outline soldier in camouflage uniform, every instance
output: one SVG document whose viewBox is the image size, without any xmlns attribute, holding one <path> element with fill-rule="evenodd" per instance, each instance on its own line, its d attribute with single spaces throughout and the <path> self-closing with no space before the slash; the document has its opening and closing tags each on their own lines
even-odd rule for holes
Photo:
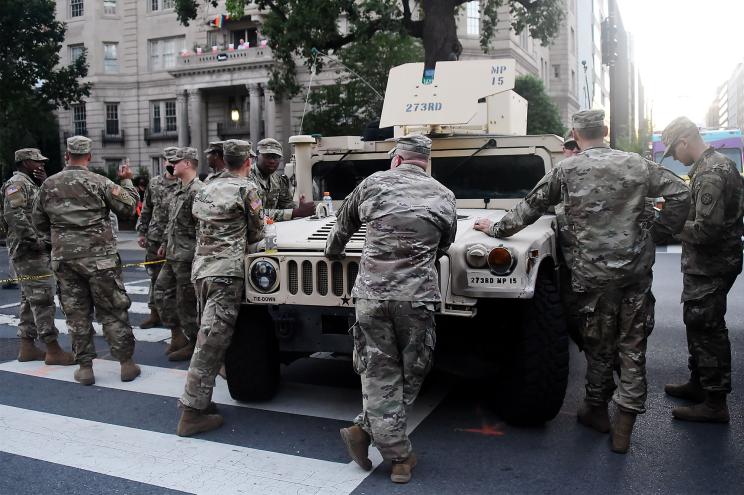
<svg viewBox="0 0 744 495">
<path fill-rule="evenodd" d="M 731 390 L 731 351 L 725 319 L 728 292 L 742 269 L 742 247 L 741 238 L 743 233 L 744 183 L 740 174 L 733 162 L 704 143 L 695 124 L 685 117 L 679 117 L 669 124 L 662 134 L 662 140 L 667 147 L 666 154 L 693 168 L 689 172 L 692 200 L 689 216 L 678 239 L 682 241 L 681 265 L 683 274 L 683 313 L 688 341 L 690 378 L 688 383 L 664 387 L 667 394 L 693 401 L 694 405 L 674 408 L 672 412 L 675 418 L 683 420 L 727 423 L 730 419 L 726 396 Z"/>
<path fill-rule="evenodd" d="M 196 249 L 192 271 L 192 280 L 195 285 L 200 317 L 200 327 L 193 356 L 190 363 L 184 392 L 180 400 L 183 411 L 177 429 L 178 436 L 188 436 L 218 428 L 223 421 L 211 399 L 216 376 L 232 337 L 244 291 L 244 255 L 256 247 L 263 237 L 262 205 L 255 184 L 247 179 L 251 169 L 250 143 L 242 140 L 227 140 L 223 145 L 226 168 L 220 176 L 215 178 L 196 195 L 192 209 L 193 215 L 199 220 Z"/>
<path fill-rule="evenodd" d="M 223 147 L 224 141 L 209 142 L 209 148 L 204 152 L 207 157 L 207 163 L 212 172 L 205 178 L 204 182 L 205 184 L 209 182 L 214 178 L 220 175 L 224 171 L 225 165 L 223 153 Z M 255 156 L 254 152 L 251 156 Z"/>
<path fill-rule="evenodd" d="M 264 214 L 276 222 L 311 216 L 314 212 L 314 205 L 313 201 L 305 202 L 304 196 L 300 197 L 300 207 L 295 207 L 288 177 L 277 172 L 283 153 L 282 145 L 273 138 L 266 138 L 257 143 L 258 156 L 257 161 L 257 166 L 252 169 L 250 178 L 256 183 L 264 206 Z"/>
<path fill-rule="evenodd" d="M 608 403 L 611 397 L 620 409 L 612 429 L 612 450 L 619 453 L 627 452 L 636 415 L 645 412 L 647 389 L 645 366 L 650 304 L 651 271 L 655 258 L 655 241 L 668 237 L 681 229 L 689 209 L 689 190 L 681 179 L 671 172 L 635 154 L 610 149 L 603 141 L 608 132 L 602 110 L 581 111 L 573 116 L 573 131 L 582 152 L 561 162 L 542 179 L 531 192 L 496 224 L 486 219 L 478 219 L 473 227 L 499 238 L 512 236 L 534 222 L 552 206 L 562 202 L 565 226 L 572 232 L 574 245 L 568 260 L 572 286 L 576 293 L 579 310 L 584 318 L 581 331 L 587 363 L 585 400 L 578 412 L 578 420 L 583 424 L 605 433 L 610 430 Z M 665 197 L 665 208 L 649 229 L 641 223 L 648 197 Z M 616 389 L 612 371 L 619 360 L 620 382 Z"/>
<path fill-rule="evenodd" d="M 54 280 L 52 276 L 43 277 L 51 272 L 49 252 L 50 244 L 48 236 L 41 235 L 33 226 L 31 216 L 33 204 L 39 190 L 37 183 L 41 183 L 45 179 L 44 164 L 48 159 L 42 155 L 38 149 L 27 148 L 15 151 L 15 164 L 16 170 L 13 175 L 2 187 L 0 194 L 2 213 L 1 221 L 7 232 L 7 242 L 9 254 L 21 285 L 20 321 L 18 331 L 21 342 L 18 361 L 44 360 L 46 364 L 69 365 L 74 364 L 74 358 L 70 353 L 64 352 L 57 341 L 58 331 L 54 325 L 55 306 L 54 299 Z M 34 342 L 38 338 L 46 344 L 46 353 L 35 347 Z"/>
<path fill-rule="evenodd" d="M 197 220 L 192 214 L 193 199 L 204 186 L 197 176 L 198 162 L 196 149 L 187 147 L 177 149 L 169 159 L 174 168 L 175 175 L 179 180 L 179 189 L 175 192 L 168 214 L 169 219 L 163 241 L 159 249 L 158 256 L 165 257 L 166 263 L 159 275 L 155 285 L 155 299 L 164 324 L 172 330 L 173 338 L 168 359 L 172 361 L 181 361 L 190 359 L 196 342 L 198 327 L 196 297 L 191 277 L 191 272 L 196 242 L 196 228 Z"/>
<path fill-rule="evenodd" d="M 121 381 L 131 381 L 140 374 L 140 368 L 133 362 L 134 338 L 128 316 L 130 301 L 121 278 L 121 264 L 109 217 L 110 210 L 125 218 L 134 216 L 138 198 L 138 194 L 131 181 L 132 171 L 125 165 L 119 170 L 120 186 L 106 178 L 87 169 L 91 159 L 91 140 L 82 136 L 73 136 L 67 140 L 66 167 L 43 183 L 34 204 L 32 217 L 35 226 L 44 236 L 51 233 L 52 257 L 51 265 L 58 284 L 60 300 L 71 336 L 73 352 L 79 368 L 74 375 L 75 380 L 87 386 L 96 382 L 91 364 L 96 355 L 93 339 L 92 317 L 94 309 L 110 347 L 111 355 L 121 363 Z"/>
<path fill-rule="evenodd" d="M 393 462 L 391 480 L 401 483 L 409 482 L 416 461 L 406 431 L 407 415 L 431 366 L 436 337 L 434 312 L 441 299 L 435 262 L 449 247 L 455 238 L 457 213 L 454 194 L 426 173 L 431 149 L 431 140 L 422 135 L 409 135 L 399 139 L 391 153 L 391 170 L 375 173 L 367 178 L 347 197 L 337 215 L 338 219 L 328 238 L 324 254 L 331 259 L 342 258 L 345 245 L 364 222 L 368 227 L 358 275 L 352 293 L 355 300 L 357 321 L 352 328 L 354 347 L 353 359 L 355 371 L 361 375 L 363 411 L 354 421 L 355 425 L 341 430 L 341 435 L 353 460 L 366 470 L 372 469 L 367 447 L 373 442 L 385 459 Z"/>
<path fill-rule="evenodd" d="M 141 213 L 137 225 L 139 236 L 138 242 L 141 247 L 146 249 L 145 261 L 149 262 L 161 260 L 158 256 L 158 251 L 164 237 L 164 232 L 168 222 L 168 211 L 174 194 L 178 189 L 178 180 L 167 169 L 164 173 L 151 179 L 146 190 Z M 154 286 L 163 264 L 151 264 L 146 267 L 151 280 L 148 304 L 151 312 L 149 318 L 141 324 L 139 328 L 148 329 L 162 324 L 154 299 Z M 174 147 L 168 147 L 164 149 L 163 158 L 167 161 L 178 148 Z M 172 335 L 171 342 L 176 336 Z M 170 352 L 170 345 L 166 352 Z"/>
</svg>

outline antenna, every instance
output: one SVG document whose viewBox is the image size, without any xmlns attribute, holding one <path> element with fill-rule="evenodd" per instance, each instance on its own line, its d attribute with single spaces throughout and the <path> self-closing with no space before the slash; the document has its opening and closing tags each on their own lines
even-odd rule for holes
<svg viewBox="0 0 744 495">
<path fill-rule="evenodd" d="M 375 88 L 363 78 L 359 74 L 336 58 L 321 51 L 313 47 L 311 50 L 314 59 L 318 54 L 327 59 L 340 65 L 359 79 L 377 95 L 379 99 L 384 100 L 384 96 Z"/>
<path fill-rule="evenodd" d="M 302 130 L 304 121 L 304 117 L 306 113 L 311 88 L 314 77 L 316 73 L 317 54 L 317 50 L 313 48 L 311 51 L 313 58 L 313 62 L 311 67 L 311 71 L 310 78 L 308 82 L 307 91 L 302 114 L 300 126 L 300 130 L 299 134 L 302 134 Z"/>
</svg>

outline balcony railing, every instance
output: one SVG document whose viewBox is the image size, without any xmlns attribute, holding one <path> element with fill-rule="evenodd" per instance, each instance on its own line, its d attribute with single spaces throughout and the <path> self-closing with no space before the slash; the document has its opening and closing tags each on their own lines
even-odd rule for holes
<svg viewBox="0 0 744 495">
<path fill-rule="evenodd" d="M 105 144 L 110 143 L 123 144 L 125 141 L 125 130 L 120 130 L 118 134 L 108 134 L 104 128 L 101 132 L 101 141 Z"/>
<path fill-rule="evenodd" d="M 217 122 L 217 134 L 221 140 L 242 137 L 250 140 L 250 126 L 246 123 L 237 125 L 231 121 Z"/>
<path fill-rule="evenodd" d="M 222 68 L 245 65 L 264 64 L 273 62 L 273 55 L 271 49 L 267 47 L 252 47 L 244 49 L 223 49 L 216 51 L 212 51 L 201 53 L 185 52 L 178 56 L 175 68 L 170 70 L 170 72 L 178 72 L 202 69 Z"/>
<path fill-rule="evenodd" d="M 172 130 L 156 132 L 151 132 L 149 128 L 144 128 L 144 139 L 147 144 L 150 145 L 151 141 L 178 140 L 178 134 L 177 130 Z"/>
</svg>

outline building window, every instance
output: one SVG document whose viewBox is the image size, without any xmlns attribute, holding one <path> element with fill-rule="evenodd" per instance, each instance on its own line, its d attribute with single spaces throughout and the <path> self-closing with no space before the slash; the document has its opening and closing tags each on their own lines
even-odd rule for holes
<svg viewBox="0 0 744 495">
<path fill-rule="evenodd" d="M 69 17 L 80 17 L 84 15 L 84 0 L 69 0 Z"/>
<path fill-rule="evenodd" d="M 560 79 L 560 65 L 553 65 L 553 77 L 556 79 Z"/>
<path fill-rule="evenodd" d="M 73 115 L 73 126 L 75 135 L 87 135 L 86 107 L 84 103 L 72 105 Z"/>
<path fill-rule="evenodd" d="M 103 0 L 103 4 L 104 12 L 105 15 L 116 15 L 117 11 L 117 1 L 115 0 Z"/>
<path fill-rule="evenodd" d="M 75 45 L 68 45 L 70 63 L 73 63 L 79 58 L 83 55 L 85 48 L 83 44 L 79 44 Z"/>
<path fill-rule="evenodd" d="M 119 103 L 105 103 L 106 117 L 106 122 L 105 126 L 106 134 L 110 136 L 118 136 L 120 132 L 118 109 L 119 111 Z"/>
<path fill-rule="evenodd" d="M 105 169 L 110 176 L 116 175 L 118 168 L 122 163 L 122 159 L 118 158 L 105 158 L 104 163 Z"/>
<path fill-rule="evenodd" d="M 150 0 L 150 11 L 160 11 L 172 9 L 174 8 L 174 0 Z"/>
<path fill-rule="evenodd" d="M 471 1 L 467 3 L 466 13 L 467 17 L 467 34 L 470 35 L 476 35 L 476 36 L 480 34 L 480 1 Z"/>
<path fill-rule="evenodd" d="M 160 70 L 175 67 L 178 53 L 183 50 L 185 39 L 184 37 L 173 37 L 151 40 L 149 41 L 150 67 L 151 70 Z"/>
<path fill-rule="evenodd" d="M 176 110 L 176 100 L 167 100 L 163 101 L 151 102 L 151 115 L 152 119 L 151 126 L 153 135 L 164 132 L 172 133 L 177 131 Z"/>
<path fill-rule="evenodd" d="M 114 74 L 119 72 L 118 50 L 118 43 L 104 43 L 104 73 L 110 74 Z"/>
<path fill-rule="evenodd" d="M 161 168 L 162 164 L 162 160 L 161 157 L 156 156 L 152 156 L 154 157 L 151 157 L 151 175 L 154 176 L 160 175 L 162 172 Z"/>
<path fill-rule="evenodd" d="M 570 91 L 571 93 L 575 93 L 577 85 L 576 76 L 576 72 L 572 68 L 571 72 L 570 87 Z"/>
<path fill-rule="evenodd" d="M 570 49 L 572 54 L 576 54 L 576 42 L 575 31 L 573 27 L 571 27 L 570 30 Z"/>
</svg>

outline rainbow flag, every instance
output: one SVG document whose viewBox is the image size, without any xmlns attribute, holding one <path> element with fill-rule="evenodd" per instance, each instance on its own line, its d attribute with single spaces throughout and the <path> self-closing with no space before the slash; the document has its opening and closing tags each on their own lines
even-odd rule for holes
<svg viewBox="0 0 744 495">
<path fill-rule="evenodd" d="M 229 19 L 229 15 L 219 15 L 214 18 L 214 19 L 210 20 L 209 24 L 214 27 L 221 28 L 223 27 L 225 21 Z"/>
</svg>

